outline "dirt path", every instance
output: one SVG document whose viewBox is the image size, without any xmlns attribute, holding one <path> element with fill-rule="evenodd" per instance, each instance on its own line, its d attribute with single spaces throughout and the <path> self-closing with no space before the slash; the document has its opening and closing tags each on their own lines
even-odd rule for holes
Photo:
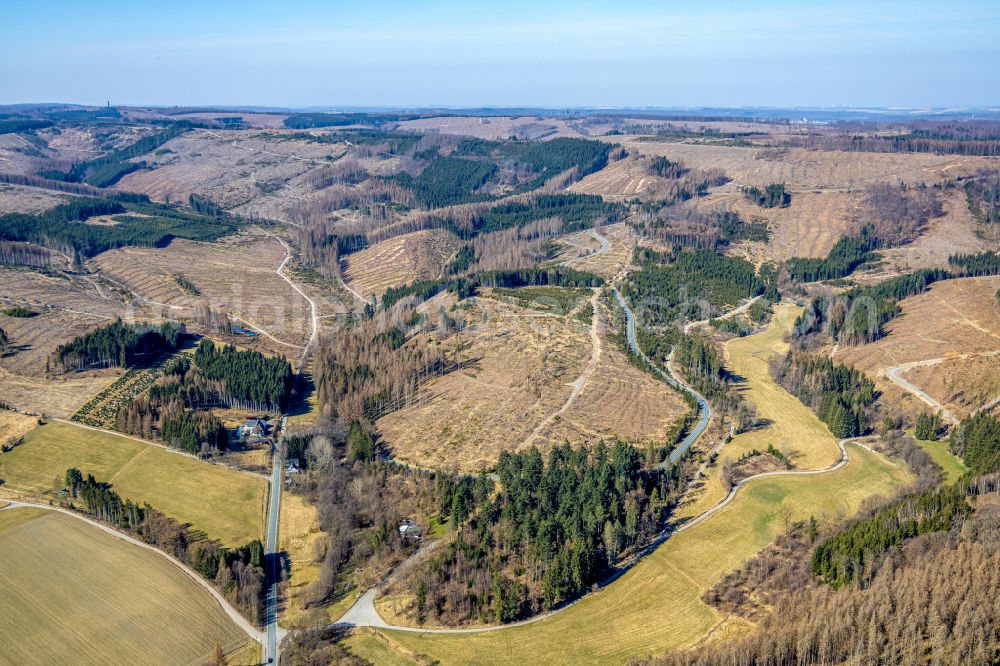
<svg viewBox="0 0 1000 666">
<path fill-rule="evenodd" d="M 255 148 L 248 146 L 243 146 L 235 139 L 221 135 L 206 129 L 198 128 L 201 131 L 216 138 L 231 142 L 234 147 L 243 149 L 252 152 L 257 152 L 266 155 L 296 160 L 300 161 L 324 166 L 329 164 L 329 161 L 312 158 L 307 158 L 292 154 L 285 154 L 272 152 L 261 148 Z"/>
<path fill-rule="evenodd" d="M 135 546 L 149 550 L 168 560 L 210 593 L 228 617 L 253 640 L 264 645 L 264 633 L 252 626 L 220 593 L 198 574 L 190 569 L 177 559 L 161 550 L 116 530 L 104 524 L 63 508 L 14 500 L 4 500 L 10 503 L 0 509 L 0 511 L 21 507 L 32 507 L 61 513 L 85 522 L 114 537 Z"/>
<path fill-rule="evenodd" d="M 304 351 L 302 357 L 304 359 L 309 349 L 315 342 L 318 336 L 318 322 L 317 309 L 314 301 L 310 298 L 282 272 L 291 256 L 290 248 L 278 236 L 268 233 L 280 242 L 286 248 L 286 257 L 276 269 L 276 273 L 281 277 L 298 293 L 309 302 L 312 309 L 312 317 L 313 331 L 308 343 L 304 346 L 280 340 L 261 326 L 249 320 L 234 314 L 230 313 L 230 318 L 243 324 L 247 327 L 266 337 L 277 344 Z M 133 295 L 139 302 L 172 310 L 193 310 L 192 306 L 170 304 L 152 300 L 137 292 L 125 284 L 98 271 L 96 275 L 108 281 Z"/>
<path fill-rule="evenodd" d="M 747 311 L 751 306 L 762 297 L 759 295 L 748 300 L 736 308 L 725 313 L 714 319 L 718 320 L 726 319 Z M 684 332 L 685 334 L 689 333 L 692 328 L 700 326 L 707 325 L 712 320 L 708 319 L 691 322 L 685 325 Z"/>
<path fill-rule="evenodd" d="M 568 398 L 558 410 L 552 413 L 538 424 L 529 435 L 516 449 L 523 449 L 530 445 L 553 420 L 563 415 L 579 395 L 595 371 L 603 350 L 600 334 L 600 318 L 598 308 L 599 291 L 594 289 L 590 301 L 593 312 L 590 331 L 590 336 L 592 343 L 592 354 L 582 373 L 571 384 L 572 389 Z"/>
<path fill-rule="evenodd" d="M 283 279 L 300 295 L 309 303 L 311 310 L 311 321 L 312 331 L 309 339 L 304 347 L 300 361 L 300 368 L 303 366 L 310 349 L 318 342 L 319 324 L 318 307 L 314 300 L 309 296 L 283 272 L 285 267 L 292 256 L 291 248 L 285 241 L 278 236 L 273 234 L 267 234 L 274 238 L 283 246 L 286 251 L 286 256 L 276 270 L 276 273 Z"/>
</svg>

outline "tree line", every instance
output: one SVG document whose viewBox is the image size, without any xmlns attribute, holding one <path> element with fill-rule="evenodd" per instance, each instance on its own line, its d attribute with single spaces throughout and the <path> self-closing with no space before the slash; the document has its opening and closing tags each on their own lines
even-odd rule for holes
<svg viewBox="0 0 1000 666">
<path fill-rule="evenodd" d="M 192 240 L 211 241 L 235 231 L 241 220 L 225 214 L 204 215 L 161 204 L 154 204 L 135 200 L 128 196 L 110 198 L 80 198 L 36 214 L 10 213 L 0 216 L 0 239 L 33 243 L 59 251 L 74 257 L 76 263 L 107 250 L 125 246 L 161 247 L 176 237 Z M 113 214 L 116 224 L 111 225 L 80 224 L 90 217 Z"/>
<path fill-rule="evenodd" d="M 792 280 L 799 282 L 812 282 L 835 279 L 847 276 L 870 258 L 870 253 L 874 246 L 871 236 L 871 227 L 864 227 L 859 237 L 844 236 L 834 244 L 826 257 L 814 258 L 793 257 L 787 260 L 786 265 L 789 276 Z"/>
<path fill-rule="evenodd" d="M 755 186 L 743 187 L 743 191 L 745 198 L 751 202 L 763 208 L 780 208 L 787 207 L 790 203 L 791 199 L 791 195 L 786 191 L 784 183 L 771 183 L 762 188 Z"/>
<path fill-rule="evenodd" d="M 422 383 L 458 366 L 456 358 L 449 358 L 442 348 L 427 342 L 426 337 L 413 335 L 421 321 L 411 317 L 413 308 L 402 302 L 390 310 L 373 313 L 372 317 L 330 339 L 323 340 L 318 349 L 314 374 L 318 400 L 333 420 L 346 428 L 352 421 L 364 421 L 403 407 L 416 400 Z M 395 329 L 400 333 L 386 333 Z"/>
<path fill-rule="evenodd" d="M 877 393 L 874 383 L 861 372 L 847 366 L 834 364 L 828 356 L 793 350 L 789 350 L 783 359 L 772 358 L 769 367 L 772 379 L 814 411 L 820 420 L 826 424 L 834 436 L 840 439 L 862 435 L 868 431 Z"/>
<path fill-rule="evenodd" d="M 899 548 L 903 542 L 919 535 L 948 530 L 956 519 L 961 519 L 971 511 L 962 485 L 955 484 L 941 488 L 933 488 L 909 495 L 875 511 L 873 515 L 853 523 L 816 546 L 811 559 L 813 573 L 823 582 L 836 587 L 870 579 L 875 562 L 888 551 Z"/>
<path fill-rule="evenodd" d="M 225 400 L 232 406 L 261 410 L 285 411 L 292 381 L 291 364 L 283 357 L 268 357 L 254 350 L 241 351 L 231 344 L 218 349 L 210 339 L 203 339 L 199 344 L 193 358 L 194 363 L 207 379 L 221 382 Z"/>
<path fill-rule="evenodd" d="M 723 612 L 749 617 L 756 627 L 743 635 L 661 655 L 631 660 L 631 666 L 773 666 L 835 664 L 911 664 L 932 663 L 974 665 L 995 663 L 1000 650 L 1000 614 L 994 611 L 1000 591 L 1000 568 L 996 567 L 996 545 L 1000 536 L 1000 515 L 995 502 L 979 504 L 972 514 L 960 509 L 945 529 L 902 541 L 879 557 L 866 560 L 864 577 L 840 586 L 816 585 L 811 566 L 812 547 L 818 532 L 815 520 L 799 523 L 758 556 L 746 563 L 725 587 L 712 588 L 705 600 Z"/>
<path fill-rule="evenodd" d="M 994 663 L 1000 653 L 1000 615 L 992 611 L 1000 592 L 1000 568 L 995 566 L 1000 534 L 1000 419 L 983 415 L 965 419 L 967 441 L 988 454 L 982 457 L 953 438 L 953 449 L 971 456 L 975 469 L 953 485 L 939 488 L 940 468 L 934 481 L 921 479 L 924 487 L 881 502 L 843 524 L 823 525 L 813 518 L 791 524 L 775 542 L 705 594 L 703 599 L 723 612 L 751 619 L 757 627 L 743 637 L 707 644 L 689 651 L 672 651 L 661 657 L 634 660 L 633 666 L 784 666 L 791 664 L 949 663 L 970 664 Z M 891 435 L 885 440 L 890 443 L 910 439 Z"/>
<path fill-rule="evenodd" d="M 165 365 L 163 374 L 144 395 L 138 396 L 119 410 L 116 416 L 116 425 L 120 431 L 137 435 L 147 439 L 162 440 L 170 446 L 195 454 L 205 455 L 228 448 L 228 433 L 222 422 L 206 408 L 229 405 L 224 381 L 210 379 L 184 355 L 177 355 Z"/>
<path fill-rule="evenodd" d="M 381 307 L 386 310 L 404 298 L 412 296 L 421 301 L 426 300 L 443 291 L 456 293 L 460 300 L 474 295 L 480 287 L 514 288 L 528 286 L 587 287 L 602 287 L 605 281 L 598 275 L 565 267 L 551 267 L 549 268 L 530 268 L 511 270 L 486 271 L 465 277 L 420 281 L 387 289 L 381 300 Z"/>
<path fill-rule="evenodd" d="M 964 186 L 969 210 L 978 221 L 984 224 L 1000 224 L 1000 172 L 996 171 L 991 172 L 981 171 L 976 177 L 965 182 Z"/>
<path fill-rule="evenodd" d="M 579 194 L 540 194 L 525 200 L 505 201 L 489 208 L 465 221 L 459 221 L 452 217 L 445 217 L 444 227 L 462 239 L 467 240 L 480 234 L 494 232 L 515 227 L 522 228 L 531 223 L 550 218 L 559 218 L 561 222 L 561 231 L 565 233 L 591 227 L 598 221 L 613 223 L 626 211 L 620 203 L 606 203 L 599 195 Z"/>
<path fill-rule="evenodd" d="M 697 249 L 677 251 L 666 257 L 671 262 L 665 265 L 648 264 L 640 271 L 629 274 L 621 288 L 622 295 L 627 298 L 640 323 L 645 326 L 659 326 L 677 322 L 682 319 L 697 320 L 726 306 L 736 306 L 741 300 L 775 290 L 766 277 L 758 275 L 754 265 L 744 259 L 723 255 L 710 250 Z"/>
<path fill-rule="evenodd" d="M 245 616 L 257 625 L 263 621 L 263 596 L 265 592 L 265 578 L 263 566 L 264 551 L 263 544 L 256 539 L 236 549 L 224 547 L 219 542 L 194 535 L 189 528 L 152 507 L 147 503 L 141 506 L 129 500 L 123 500 L 110 484 L 97 481 L 91 473 L 85 476 L 78 468 L 69 468 L 64 479 L 68 497 L 82 501 L 86 512 L 98 519 L 135 536 L 140 540 L 172 555 L 196 571 L 215 586 Z M 69 508 L 76 508 L 71 502 Z"/>
<path fill-rule="evenodd" d="M 316 508 L 322 533 L 317 551 L 320 560 L 319 575 L 304 593 L 306 610 L 325 617 L 324 605 L 348 596 L 353 581 L 362 586 L 375 583 L 389 574 L 393 567 L 415 551 L 418 544 L 412 539 L 401 537 L 398 531 L 399 522 L 406 517 L 419 522 L 425 530 L 429 525 L 429 516 L 437 511 L 437 474 L 407 469 L 368 455 L 366 431 L 360 424 L 348 430 L 341 421 L 321 421 L 318 427 L 310 431 L 291 433 L 286 439 L 289 459 L 296 458 L 304 470 L 290 479 L 290 489 L 306 497 Z"/>
<path fill-rule="evenodd" d="M 39 174 L 45 177 L 72 182 L 82 182 L 97 187 L 110 187 L 119 181 L 123 176 L 146 167 L 146 162 L 130 162 L 131 159 L 145 154 L 157 149 L 170 140 L 189 130 L 190 126 L 183 123 L 175 123 L 162 131 L 142 138 L 124 147 L 93 159 L 77 163 L 68 172 L 48 171 Z"/>
<path fill-rule="evenodd" d="M 570 137 L 558 137 L 545 141 L 494 141 L 475 138 L 464 139 L 456 148 L 452 155 L 459 156 L 486 158 L 497 164 L 509 165 L 512 170 L 527 173 L 526 177 L 517 182 L 515 192 L 526 192 L 539 188 L 549 179 L 563 172 L 573 170 L 574 178 L 581 178 L 605 167 L 608 163 L 612 146 L 604 142 Z"/>
<path fill-rule="evenodd" d="M 785 138 L 781 143 L 786 146 L 797 146 L 810 149 L 863 152 L 948 154 L 978 156 L 1000 156 L 1000 134 L 996 121 L 964 121 L 960 123 L 950 123 L 935 124 L 930 120 L 925 126 L 887 126 L 888 132 L 878 133 L 870 126 L 858 125 L 859 132 L 849 131 L 846 125 L 844 131 L 828 134 L 814 134 Z"/>
<path fill-rule="evenodd" d="M 954 429 L 949 440 L 951 451 L 962 459 L 971 474 L 986 474 L 1000 470 L 1000 419 L 984 412 L 966 417 Z"/>
<path fill-rule="evenodd" d="M 801 346 L 809 335 L 825 331 L 836 341 L 842 344 L 864 344 L 885 337 L 884 325 L 901 313 L 899 301 L 927 290 L 933 283 L 943 280 L 971 276 L 1000 274 L 1000 255 L 988 252 L 971 255 L 951 255 L 948 260 L 953 270 L 922 269 L 873 284 L 855 287 L 836 297 L 815 297 L 793 325 L 793 335 Z"/>
</svg>

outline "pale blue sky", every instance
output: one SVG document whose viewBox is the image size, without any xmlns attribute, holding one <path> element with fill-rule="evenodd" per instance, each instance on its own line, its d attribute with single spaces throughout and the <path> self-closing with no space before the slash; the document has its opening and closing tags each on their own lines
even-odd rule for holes
<svg viewBox="0 0 1000 666">
<path fill-rule="evenodd" d="M 709 0 L 682 2 L 448 2 L 387 0 L 376 3 L 304 2 L 84 2 L 0 2 L 0 103 L 49 102 L 180 105 L 353 106 L 796 106 L 929 106 L 1000 105 L 1000 2 L 983 0 L 924 1 L 748 2 Z"/>
</svg>

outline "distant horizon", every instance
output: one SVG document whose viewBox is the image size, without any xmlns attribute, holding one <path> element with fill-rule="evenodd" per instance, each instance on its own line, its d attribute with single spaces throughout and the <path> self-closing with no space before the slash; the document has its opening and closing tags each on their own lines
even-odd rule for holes
<svg viewBox="0 0 1000 666">
<path fill-rule="evenodd" d="M 110 108 L 163 110 L 190 109 L 194 112 L 288 113 L 388 113 L 422 115 L 433 115 L 439 113 L 462 115 L 499 115 L 534 114 L 557 116 L 570 114 L 660 116 L 683 117 L 713 116 L 727 118 L 753 120 L 848 120 L 852 116 L 859 120 L 958 119 L 968 115 L 972 120 L 978 113 L 983 119 L 1000 120 L 1000 105 L 903 106 L 886 107 L 872 106 L 812 106 L 808 105 L 786 106 L 743 105 L 733 106 L 611 106 L 477 105 L 473 106 L 451 105 L 318 105 L 294 106 L 243 104 L 155 104 L 129 103 L 125 104 L 110 104 Z M 73 107 L 99 109 L 109 105 L 47 101 L 43 102 L 17 102 L 0 104 L 0 108 L 24 108 Z"/>
</svg>

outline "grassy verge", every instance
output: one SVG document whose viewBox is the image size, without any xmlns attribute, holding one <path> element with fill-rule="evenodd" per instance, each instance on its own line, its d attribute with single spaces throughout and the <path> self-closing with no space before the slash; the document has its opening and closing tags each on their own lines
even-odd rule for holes
<svg viewBox="0 0 1000 666">
<path fill-rule="evenodd" d="M 831 520 L 853 514 L 868 497 L 887 495 L 913 478 L 902 465 L 852 445 L 849 464 L 835 472 L 813 476 L 770 477 L 748 483 L 728 506 L 704 522 L 673 537 L 616 582 L 557 615 L 533 624 L 490 633 L 444 635 L 389 633 L 391 639 L 416 654 L 427 654 L 444 664 L 509 663 L 623 663 L 631 656 L 650 654 L 696 642 L 724 620 L 699 598 L 703 592 L 770 542 L 791 521 L 814 517 Z M 769 425 L 736 438 L 726 449 L 727 455 L 736 455 L 751 448 L 766 449 L 769 442 L 788 454 L 800 468 L 823 468 L 837 461 L 841 455 L 833 437 L 811 411 L 769 379 L 767 358 L 783 350 L 782 337 L 798 311 L 788 306 L 777 309 L 773 324 L 764 333 L 732 341 L 728 349 L 731 368 L 747 380 L 744 389 Z M 717 476 L 721 463 L 710 471 L 718 492 L 711 487 L 692 513 L 699 513 L 726 496 Z"/>
<path fill-rule="evenodd" d="M 725 497 L 728 491 L 720 480 L 720 472 L 726 460 L 734 460 L 754 449 L 765 451 L 773 444 L 799 469 L 819 469 L 827 467 L 839 460 L 840 454 L 836 440 L 823 423 L 819 421 L 810 409 L 775 383 L 769 375 L 768 364 L 769 357 L 787 352 L 784 336 L 789 330 L 801 309 L 788 305 L 776 307 L 771 323 L 765 331 L 754 335 L 730 340 L 725 347 L 727 369 L 743 379 L 740 389 L 749 402 L 754 405 L 763 424 L 758 428 L 736 436 L 722 451 L 715 466 L 710 469 L 701 489 L 694 495 L 692 501 L 678 512 L 678 516 L 694 516 L 700 514 Z"/>
</svg>

